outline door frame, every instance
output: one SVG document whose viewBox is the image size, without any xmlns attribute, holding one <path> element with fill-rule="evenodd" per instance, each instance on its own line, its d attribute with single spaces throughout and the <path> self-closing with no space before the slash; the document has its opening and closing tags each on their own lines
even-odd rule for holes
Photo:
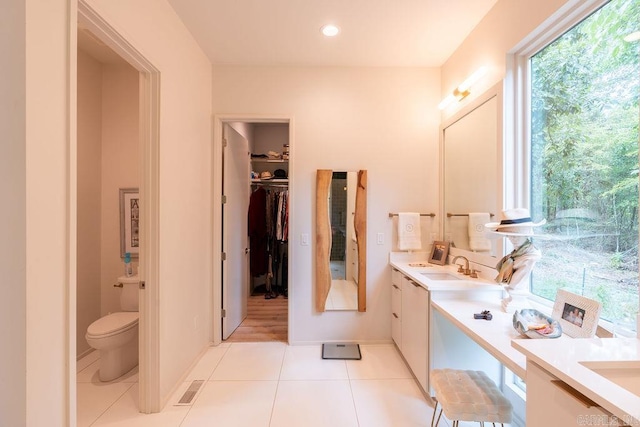
<svg viewBox="0 0 640 427">
<path fill-rule="evenodd" d="M 159 139 L 160 117 L 160 71 L 139 51 L 132 45 L 84 0 L 78 0 L 77 23 L 89 30 L 101 41 L 113 50 L 139 72 L 139 77 L 140 176 L 139 192 L 141 201 L 140 222 L 140 239 L 139 270 L 140 280 L 145 283 L 145 290 L 140 292 L 139 347 L 139 411 L 145 413 L 159 412 L 162 408 L 160 391 L 159 352 L 159 223 Z M 75 155 L 77 148 L 77 141 L 69 154 L 70 180 L 70 189 L 74 195 L 77 187 L 77 159 Z M 76 290 L 73 286 L 68 296 L 67 310 L 75 310 Z M 69 405 L 74 415 L 76 408 L 75 387 L 70 387 Z M 76 322 L 69 322 L 69 337 L 76 337 Z M 70 239 L 76 239 L 75 223 L 69 227 Z M 74 271 L 76 254 L 72 253 L 70 257 L 70 271 Z M 71 63 L 72 75 L 77 80 L 76 63 Z M 70 384 L 75 384 L 75 368 L 70 373 Z M 75 351 L 70 351 L 69 357 L 75 366 Z M 71 120 L 72 129 L 78 124 L 75 116 Z M 72 211 L 77 209 L 76 199 Z M 78 34 L 70 34 L 74 39 Z M 70 342 L 69 348 L 76 345 Z"/>
<path fill-rule="evenodd" d="M 289 193 L 289 201 L 295 200 L 292 183 L 294 182 L 295 168 L 294 117 L 286 115 L 236 115 L 223 114 L 214 116 L 213 121 L 212 176 L 213 193 L 211 210 L 213 227 L 212 240 L 213 265 L 212 270 L 212 330 L 211 339 L 214 345 L 222 343 L 222 263 L 221 259 L 222 247 L 222 203 L 223 127 L 225 123 L 239 122 L 246 123 L 276 123 L 289 124 L 289 176 L 290 180 Z M 294 286 L 290 286 L 288 290 L 288 342 L 292 342 L 293 328 L 291 302 L 294 298 L 295 292 Z M 289 213 L 289 236 L 295 236 L 294 209 L 290 208 Z M 295 251 L 289 251 L 288 277 L 291 277 L 291 266 L 295 264 Z M 289 245 L 293 240 L 289 238 Z"/>
</svg>

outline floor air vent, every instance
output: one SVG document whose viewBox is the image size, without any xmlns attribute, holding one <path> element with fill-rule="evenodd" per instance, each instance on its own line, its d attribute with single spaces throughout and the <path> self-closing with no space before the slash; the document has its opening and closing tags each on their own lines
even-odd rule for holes
<svg viewBox="0 0 640 427">
<path fill-rule="evenodd" d="M 189 386 L 180 399 L 176 405 L 191 405 L 194 399 L 205 380 L 194 380 Z"/>
</svg>

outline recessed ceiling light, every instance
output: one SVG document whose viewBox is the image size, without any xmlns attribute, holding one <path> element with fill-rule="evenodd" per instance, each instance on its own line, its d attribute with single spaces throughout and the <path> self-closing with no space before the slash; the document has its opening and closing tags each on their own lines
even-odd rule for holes
<svg viewBox="0 0 640 427">
<path fill-rule="evenodd" d="M 327 24 L 321 28 L 321 31 L 325 36 L 330 37 L 336 36 L 339 32 L 340 31 L 338 27 L 332 24 Z"/>
</svg>

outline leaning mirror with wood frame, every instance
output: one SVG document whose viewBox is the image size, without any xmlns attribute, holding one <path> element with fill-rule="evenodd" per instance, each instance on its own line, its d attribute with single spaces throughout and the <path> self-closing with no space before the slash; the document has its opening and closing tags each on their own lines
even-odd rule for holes
<svg viewBox="0 0 640 427">
<path fill-rule="evenodd" d="M 316 309 L 320 312 L 335 310 L 351 310 L 366 311 L 366 228 L 367 206 L 366 198 L 367 184 L 367 170 L 347 171 L 318 170 L 316 180 L 316 272 L 315 276 L 316 290 Z"/>
</svg>

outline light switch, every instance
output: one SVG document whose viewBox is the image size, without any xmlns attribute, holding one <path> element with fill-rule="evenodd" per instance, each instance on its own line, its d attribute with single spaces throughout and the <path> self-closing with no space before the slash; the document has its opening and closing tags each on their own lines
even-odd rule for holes
<svg viewBox="0 0 640 427">
<path fill-rule="evenodd" d="M 384 243 L 384 233 L 380 232 L 381 233 L 377 233 L 377 244 L 379 245 L 383 245 Z"/>
<path fill-rule="evenodd" d="M 301 245 L 304 246 L 308 246 L 309 244 L 309 235 L 305 233 L 302 233 L 301 236 Z"/>
</svg>

